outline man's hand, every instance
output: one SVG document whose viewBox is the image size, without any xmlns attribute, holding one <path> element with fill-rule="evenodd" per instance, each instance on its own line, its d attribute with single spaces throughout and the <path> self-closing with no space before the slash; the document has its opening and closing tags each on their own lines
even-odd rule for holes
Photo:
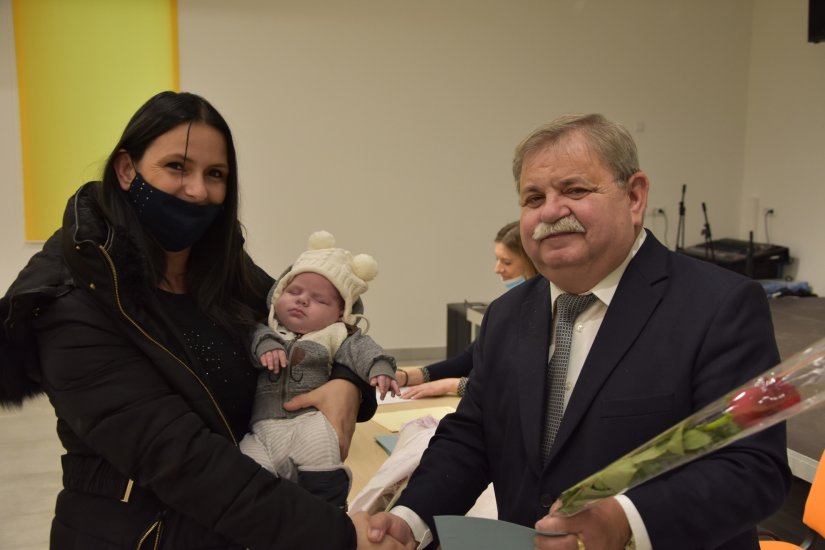
<svg viewBox="0 0 825 550">
<path fill-rule="evenodd" d="M 457 394 L 460 378 L 446 378 L 413 386 L 402 393 L 402 397 L 406 399 L 416 399 L 428 397 L 435 397 L 442 396 L 449 393 Z"/>
<path fill-rule="evenodd" d="M 410 549 L 415 549 L 417 545 L 412 532 L 408 524 L 402 519 L 396 515 L 386 512 L 382 512 L 369 517 L 367 536 L 369 541 L 374 542 L 380 542 L 390 538 L 401 543 L 403 548 Z"/>
<path fill-rule="evenodd" d="M 381 532 L 379 537 L 368 536 L 374 534 L 374 529 L 372 523 L 376 516 L 371 517 L 365 512 L 358 512 L 351 516 L 357 532 L 358 550 L 377 548 L 384 548 L 394 550 L 414 550 L 417 544 L 412 539 L 412 534 L 407 525 L 404 521 L 397 517 L 387 513 L 378 514 L 378 516 L 384 515 L 393 517 L 404 526 L 409 533 L 410 542 L 404 543 L 400 542 L 393 534 L 395 530 L 391 528 L 385 529 Z M 378 521 L 383 525 L 383 520 Z M 383 536 L 386 532 L 387 536 Z"/>
<path fill-rule="evenodd" d="M 309 407 L 315 407 L 322 413 L 334 428 L 338 437 L 342 461 L 346 459 L 355 428 L 357 415 L 360 403 L 360 391 L 355 385 L 348 381 L 340 379 L 334 379 L 307 393 L 295 397 L 284 404 L 284 409 L 292 412 Z"/>
<path fill-rule="evenodd" d="M 565 532 L 571 534 L 563 537 L 553 537 L 537 535 L 535 539 L 535 548 L 543 550 L 576 550 L 581 547 L 577 541 L 577 537 L 587 550 L 623 550 L 631 535 L 631 530 L 624 511 L 615 499 L 611 498 L 596 502 L 582 511 L 570 517 L 553 516 L 553 513 L 561 503 L 556 502 L 551 509 L 551 513 L 537 522 L 535 526 L 536 530 Z"/>
</svg>

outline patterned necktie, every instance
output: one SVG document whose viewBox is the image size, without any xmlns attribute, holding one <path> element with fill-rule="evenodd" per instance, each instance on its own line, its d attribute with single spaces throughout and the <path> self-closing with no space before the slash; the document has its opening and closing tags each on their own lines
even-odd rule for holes
<svg viewBox="0 0 825 550">
<path fill-rule="evenodd" d="M 542 439 L 541 455 L 543 463 L 547 461 L 564 412 L 564 397 L 567 378 L 567 371 L 574 323 L 579 314 L 597 299 L 594 294 L 579 295 L 568 294 L 563 294 L 558 297 L 556 302 L 555 331 L 555 346 L 548 367 L 546 396 L 547 394 L 546 414 Z"/>
</svg>

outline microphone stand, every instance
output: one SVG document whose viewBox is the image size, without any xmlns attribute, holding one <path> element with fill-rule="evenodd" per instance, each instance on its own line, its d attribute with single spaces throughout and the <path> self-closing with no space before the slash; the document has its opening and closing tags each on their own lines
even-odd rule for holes
<svg viewBox="0 0 825 550">
<path fill-rule="evenodd" d="M 702 201 L 702 208 L 705 222 L 704 224 L 704 228 L 702 231 L 705 241 L 705 248 L 706 258 L 709 254 L 710 261 L 715 261 L 715 257 L 712 239 L 710 226 L 707 215 L 706 204 Z"/>
<path fill-rule="evenodd" d="M 745 268 L 745 275 L 753 279 L 754 257 L 754 252 L 753 231 L 749 231 L 749 240 Z"/>
<path fill-rule="evenodd" d="M 681 199 L 679 203 L 679 217 L 677 230 L 675 251 L 680 251 L 684 249 L 684 235 L 685 231 L 684 227 L 685 223 L 685 202 L 684 204 L 686 185 L 682 184 L 682 190 Z"/>
</svg>

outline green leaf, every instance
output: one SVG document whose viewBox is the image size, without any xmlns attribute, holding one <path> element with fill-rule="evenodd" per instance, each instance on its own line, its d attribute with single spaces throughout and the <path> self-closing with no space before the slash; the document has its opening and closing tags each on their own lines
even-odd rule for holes
<svg viewBox="0 0 825 550">
<path fill-rule="evenodd" d="M 705 431 L 714 431 L 718 430 L 723 429 L 732 424 L 732 416 L 728 413 L 724 413 L 718 418 L 710 422 L 696 427 Z"/>
<path fill-rule="evenodd" d="M 672 428 L 673 434 L 665 447 L 667 451 L 680 456 L 684 454 L 683 439 L 684 422 L 681 422 Z"/>
<path fill-rule="evenodd" d="M 684 448 L 688 451 L 695 451 L 704 448 L 712 443 L 713 439 L 710 435 L 697 429 L 690 429 L 685 432 L 683 440 Z"/>
<path fill-rule="evenodd" d="M 625 460 L 618 460 L 599 472 L 597 484 L 596 482 L 595 487 L 601 490 L 608 490 L 614 493 L 626 488 L 638 469 L 633 461 Z"/>
<path fill-rule="evenodd" d="M 638 465 L 658 458 L 669 451 L 666 446 L 652 446 L 629 457 L 628 458 L 633 464 Z"/>
</svg>

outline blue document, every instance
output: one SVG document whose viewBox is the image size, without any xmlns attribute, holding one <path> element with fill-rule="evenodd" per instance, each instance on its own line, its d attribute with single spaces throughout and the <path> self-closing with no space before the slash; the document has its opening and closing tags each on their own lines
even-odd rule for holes
<svg viewBox="0 0 825 550">
<path fill-rule="evenodd" d="M 392 453 L 396 444 L 398 439 L 398 435 L 379 435 L 375 437 L 376 442 L 386 451 L 388 455 Z"/>
</svg>

